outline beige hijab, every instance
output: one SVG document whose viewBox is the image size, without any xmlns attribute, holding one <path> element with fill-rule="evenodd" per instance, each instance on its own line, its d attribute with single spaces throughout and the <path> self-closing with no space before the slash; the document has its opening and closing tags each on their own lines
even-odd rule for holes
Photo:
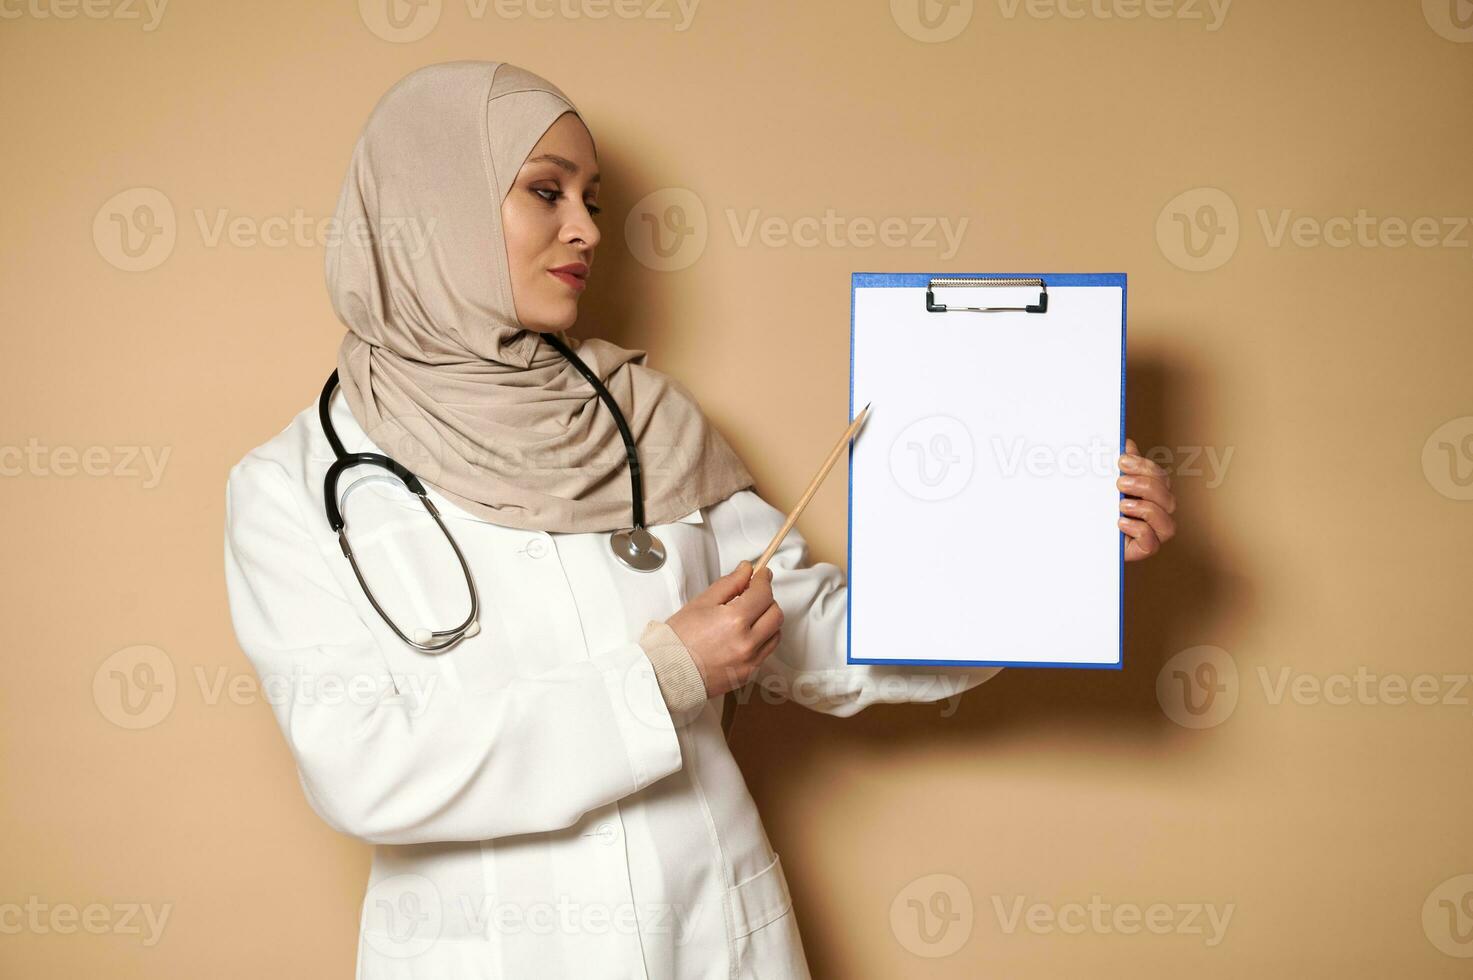
<svg viewBox="0 0 1473 980">
<path fill-rule="evenodd" d="M 567 358 L 517 320 L 499 209 L 534 144 L 561 114 L 577 109 L 557 87 L 527 71 L 503 62 L 460 61 L 422 67 L 399 81 L 378 101 L 355 147 L 337 206 L 337 233 L 326 254 L 326 278 L 335 312 L 347 327 L 338 358 L 340 385 L 352 413 L 375 444 L 466 510 L 501 526 L 552 531 L 606 531 L 632 526 L 632 488 L 624 444 L 610 410 Z M 581 340 L 558 334 L 604 383 L 626 417 L 639 451 L 647 525 L 667 523 L 754 484 L 752 476 L 682 383 L 645 365 L 646 354 L 597 339 Z"/>
</svg>

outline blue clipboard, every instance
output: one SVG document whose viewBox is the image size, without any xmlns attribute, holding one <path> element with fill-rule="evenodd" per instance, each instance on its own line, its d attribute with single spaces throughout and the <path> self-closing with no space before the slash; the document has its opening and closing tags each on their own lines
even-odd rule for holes
<svg viewBox="0 0 1473 980">
<path fill-rule="evenodd" d="M 849 447 L 847 663 L 890 666 L 1123 668 L 1123 575 L 1125 535 L 1119 528 L 1118 456 L 1125 452 L 1126 274 L 1039 273 L 852 273 L 849 418 L 872 401 L 871 415 Z M 1022 541 L 1018 528 L 982 529 L 1000 503 L 1048 517 L 1039 554 L 1024 552 L 1013 567 L 987 550 L 991 534 Z M 932 478 L 931 458 L 947 461 Z M 965 482 L 961 474 L 969 451 L 972 458 Z"/>
</svg>

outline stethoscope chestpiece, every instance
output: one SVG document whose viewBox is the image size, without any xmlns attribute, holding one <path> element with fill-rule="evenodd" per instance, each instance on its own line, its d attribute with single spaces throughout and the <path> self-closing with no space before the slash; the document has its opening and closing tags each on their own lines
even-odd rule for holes
<svg viewBox="0 0 1473 980">
<path fill-rule="evenodd" d="M 609 539 L 611 548 L 615 556 L 628 567 L 638 571 L 653 571 L 662 567 L 666 558 L 664 546 L 658 538 L 643 527 L 636 527 L 631 529 L 612 532 Z"/>
</svg>

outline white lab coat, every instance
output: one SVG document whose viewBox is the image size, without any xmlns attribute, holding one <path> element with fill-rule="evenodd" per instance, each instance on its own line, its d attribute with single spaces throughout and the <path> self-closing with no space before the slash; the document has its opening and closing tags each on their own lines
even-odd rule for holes
<svg viewBox="0 0 1473 980">
<path fill-rule="evenodd" d="M 427 656 L 397 639 L 367 601 L 325 520 L 322 479 L 333 457 L 312 405 L 232 468 L 228 479 L 224 566 L 238 641 L 263 682 L 311 807 L 333 828 L 376 845 L 362 911 L 356 978 L 542 978 L 678 980 L 809 977 L 787 882 L 720 727 L 721 697 L 672 718 L 637 638 L 647 620 L 667 618 L 743 558 L 756 559 L 785 518 L 750 488 L 654 530 L 668 549 L 667 563 L 652 574 L 627 569 L 612 556 L 605 533 L 553 533 L 505 528 L 468 513 L 426 486 L 472 569 L 480 595 L 482 631 L 448 652 Z M 998 671 L 846 665 L 846 587 L 842 570 L 830 563 L 810 564 L 804 537 L 794 528 L 771 562 L 774 596 L 786 615 L 782 640 L 757 680 L 816 710 L 847 717 L 878 701 L 940 701 L 991 678 Z M 418 504 L 380 481 L 351 491 L 349 537 L 379 600 L 402 627 L 453 627 L 469 609 L 464 579 L 442 536 Z M 333 399 L 333 422 L 348 451 L 377 451 L 340 397 Z"/>
</svg>

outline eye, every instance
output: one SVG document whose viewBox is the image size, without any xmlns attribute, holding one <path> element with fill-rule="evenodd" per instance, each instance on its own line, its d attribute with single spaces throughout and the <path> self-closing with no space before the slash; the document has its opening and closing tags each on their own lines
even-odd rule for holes
<svg viewBox="0 0 1473 980">
<path fill-rule="evenodd" d="M 564 196 L 560 190 L 555 190 L 544 188 L 531 188 L 532 192 L 537 195 L 548 205 L 553 206 L 557 200 Z M 602 208 L 591 202 L 584 202 L 592 216 L 597 216 L 602 213 Z"/>
</svg>

